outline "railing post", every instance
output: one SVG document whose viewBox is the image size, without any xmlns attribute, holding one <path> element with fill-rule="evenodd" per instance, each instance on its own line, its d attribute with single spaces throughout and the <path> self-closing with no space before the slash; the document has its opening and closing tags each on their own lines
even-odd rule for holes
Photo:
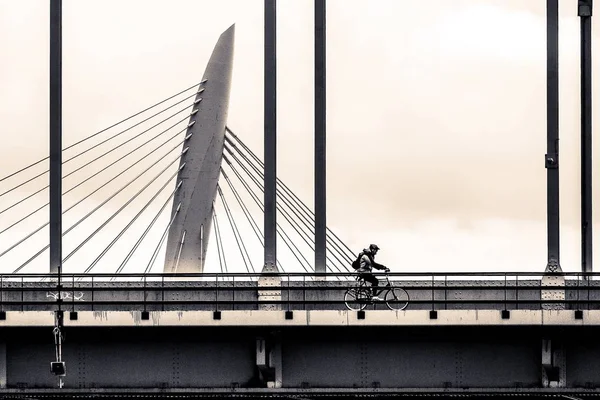
<svg viewBox="0 0 600 400">
<path fill-rule="evenodd" d="M 519 310 L 519 275 L 515 275 L 515 309 Z"/>
<path fill-rule="evenodd" d="M 92 274 L 91 281 L 91 310 L 94 311 L 94 296 L 95 292 L 94 287 L 94 277 Z"/>
<path fill-rule="evenodd" d="M 306 310 L 306 275 L 303 275 L 303 310 Z"/>
<path fill-rule="evenodd" d="M 164 313 L 165 309 L 165 292 L 164 279 L 164 275 L 161 275 L 161 309 Z"/>
<path fill-rule="evenodd" d="M 507 308 L 507 298 L 508 300 L 507 291 L 508 291 L 507 284 L 507 274 L 504 274 L 505 278 L 504 289 L 504 309 L 506 312 Z"/>
<path fill-rule="evenodd" d="M 446 310 L 448 309 L 447 298 L 447 275 L 445 275 L 444 278 L 444 309 Z"/>
<path fill-rule="evenodd" d="M 215 311 L 219 311 L 219 304 L 218 306 L 219 298 L 219 287 L 218 278 L 218 274 L 215 274 Z"/>
<path fill-rule="evenodd" d="M 435 311 L 435 275 L 432 274 L 432 306 L 431 310 L 434 311 Z"/>
<path fill-rule="evenodd" d="M 24 278 L 25 277 L 21 276 L 21 312 L 24 312 Z"/>
</svg>

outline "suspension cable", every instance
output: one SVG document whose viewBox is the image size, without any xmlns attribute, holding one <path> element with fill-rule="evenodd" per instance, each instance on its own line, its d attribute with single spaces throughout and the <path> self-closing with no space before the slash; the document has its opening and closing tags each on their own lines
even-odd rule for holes
<svg viewBox="0 0 600 400">
<path fill-rule="evenodd" d="M 145 173 L 155 166 L 160 162 L 168 155 L 191 137 L 190 133 L 179 143 L 165 153 L 157 160 L 116 192 L 86 215 L 80 222 L 84 220 L 92 214 L 122 191 Z M 63 215 L 106 186 L 127 171 L 170 141 L 182 132 L 178 132 L 177 134 L 155 148 L 145 156 L 141 158 L 117 175 L 87 195 L 82 199 L 78 201 L 62 212 Z M 46 222 L 16 243 L 11 246 L 0 254 L 1 257 L 31 237 L 50 223 Z M 63 236 L 79 224 L 79 222 L 63 232 Z M 23 218 L 2 231 L 0 233 L 4 232 L 23 220 Z M 180 156 L 186 153 L 188 149 L 184 149 Z M 71 188 L 67 193 L 75 188 Z"/>
<path fill-rule="evenodd" d="M 168 132 L 169 128 L 129 152 L 80 182 L 61 194 L 65 195 L 69 193 L 95 177 L 114 165 L 140 149 L 144 146 L 163 134 Z M 134 166 L 163 146 L 170 141 L 174 139 L 187 129 L 187 126 L 165 141 L 160 145 L 156 147 L 143 157 L 139 159 L 113 178 L 95 190 L 78 203 L 76 205 L 111 182 L 119 176 Z M 1 234 L 43 209 L 50 204 L 46 203 L 0 232 Z M 38 193 L 49 187 L 49 185 L 16 203 L 0 211 L 1 214 Z M 184 141 L 188 139 L 192 135 L 189 134 Z M 64 211 L 63 214 L 72 208 L 72 207 Z"/>
<path fill-rule="evenodd" d="M 223 168 L 221 166 L 220 170 L 229 187 L 243 212 L 252 228 L 260 243 L 264 248 L 264 243 L 263 236 L 262 232 L 258 225 L 246 206 L 244 202 L 241 198 L 239 194 L 229 178 Z M 276 260 L 277 264 L 281 271 L 285 273 L 285 271 L 278 260 Z"/>
<path fill-rule="evenodd" d="M 178 171 L 176 171 L 150 199 L 142 208 L 117 235 L 105 248 L 96 258 L 84 271 L 84 273 L 90 272 L 98 263 L 102 258 L 122 236 L 135 222 L 141 215 L 162 192 L 167 186 L 177 175 L 184 167 L 185 163 L 184 162 Z M 161 212 L 168 202 L 180 187 L 182 182 L 181 180 L 177 185 L 175 189 L 169 197 L 167 201 L 161 209 Z M 146 231 L 143 236 L 148 232 Z"/>
<path fill-rule="evenodd" d="M 113 219 L 121 212 L 136 198 L 157 179 L 153 179 L 141 189 L 130 199 L 114 213 L 98 228 L 81 243 L 73 250 L 63 259 L 63 264 L 73 255 L 80 249 L 102 229 Z M 182 164 L 180 168 L 169 178 L 169 182 L 173 176 L 176 176 L 185 164 Z M 171 164 L 161 172 L 164 173 Z"/>
<path fill-rule="evenodd" d="M 162 206 L 140 237 L 136 242 L 127 255 L 118 268 L 115 273 L 117 274 L 121 272 L 141 243 L 155 223 L 175 194 L 181 187 L 182 182 L 181 180 L 168 198 L 167 198 Z M 160 191 L 164 190 L 164 185 L 163 187 Z M 150 204 L 148 202 L 147 206 Z"/>
<path fill-rule="evenodd" d="M 249 273 L 250 271 L 248 265 L 244 256 L 244 252 L 248 259 L 253 273 L 256 272 L 251 260 L 248 254 L 246 247 L 240 234 L 234 219 L 229 208 L 222 191 L 219 185 L 217 185 L 217 190 L 220 197 L 225 210 L 226 214 L 231 226 L 243 260 L 246 268 Z M 237 239 L 239 235 L 239 240 Z"/>
<path fill-rule="evenodd" d="M 149 128 L 143 131 L 122 143 L 116 146 L 90 161 L 79 167 L 67 174 L 61 178 L 64 179 L 84 168 L 88 166 L 101 158 L 109 154 L 119 148 L 135 139 L 159 125 L 165 122 L 174 117 L 180 113 L 188 109 L 190 107 L 187 107 L 175 113 L 163 120 Z M 0 192 L 0 197 L 1 197 L 23 186 L 44 175 L 48 170 L 43 172 L 1 193 Z M 174 124 L 170 126 L 167 130 L 171 129 L 190 117 L 192 115 L 188 113 L 188 115 Z M 34 194 L 38 193 L 42 190 L 50 187 L 47 184 L 44 188 Z M 28 199 L 31 195 L 27 197 Z M 163 131 L 161 134 L 165 132 Z"/>
<path fill-rule="evenodd" d="M 284 203 L 309 231 L 314 233 L 315 226 L 313 213 L 312 218 L 308 218 L 303 214 L 298 214 L 298 208 L 294 206 L 288 197 L 289 195 L 277 188 L 277 191 Z M 349 271 L 349 269 L 346 264 L 354 259 L 346 254 L 328 234 L 327 236 L 331 245 L 331 253 L 333 257 Z M 260 177 L 264 180 L 264 172 L 259 169 L 245 154 L 240 151 L 234 143 L 232 143 L 230 139 L 226 137 L 226 140 L 256 173 Z M 225 146 L 228 152 L 233 155 L 232 151 L 226 144 Z M 340 254 L 345 261 L 340 259 L 336 254 Z M 241 163 L 236 157 L 236 161 L 241 164 Z M 263 162 L 257 161 L 259 165 Z M 264 164 L 262 164 L 262 168 L 264 169 Z"/>
<path fill-rule="evenodd" d="M 314 247 L 310 245 L 310 234 L 307 234 L 301 227 L 292 221 L 293 219 L 289 214 L 283 207 L 277 207 L 285 219 L 308 246 L 312 250 L 314 251 Z M 259 189 L 260 191 L 264 193 L 264 188 L 260 185 L 260 180 L 253 175 L 244 164 L 243 165 L 237 157 L 229 147 L 230 146 L 225 145 L 225 148 L 238 164 L 251 179 Z M 306 236 L 309 237 L 307 241 Z M 331 259 L 328 260 L 331 262 Z"/>
<path fill-rule="evenodd" d="M 199 93 L 197 92 L 190 95 L 179 101 L 143 120 L 112 136 L 77 154 L 69 158 L 62 163 L 65 164 L 100 146 L 117 137 L 125 133 L 147 121 L 178 105 L 192 97 L 196 96 Z"/>
<path fill-rule="evenodd" d="M 310 263 L 306 259 L 303 254 L 289 237 L 285 231 L 277 221 L 277 232 L 286 245 L 297 260 L 303 269 L 308 273 L 309 271 L 305 266 L 300 259 L 297 254 L 301 255 L 300 256 L 309 267 L 310 269 Z M 262 202 L 250 187 L 246 181 L 240 174 L 230 161 L 224 153 L 223 157 L 226 162 L 230 168 L 258 206 L 261 211 L 264 212 L 264 206 Z"/>
<path fill-rule="evenodd" d="M 315 227 L 314 214 L 311 215 L 304 210 L 303 210 L 302 205 L 308 209 L 304 203 L 299 204 L 297 200 L 295 206 L 286 195 L 292 197 L 292 198 L 297 197 L 294 193 L 290 191 L 292 196 L 287 192 L 277 188 L 277 192 L 279 193 L 281 198 L 299 220 L 301 220 L 310 232 L 314 232 Z M 262 179 L 264 179 L 264 163 L 252 153 L 249 154 L 259 166 L 258 168 L 230 139 L 231 138 L 225 137 L 225 139 L 230 146 L 234 148 L 237 152 L 258 175 Z M 328 234 L 329 243 L 335 245 L 340 254 L 349 261 L 353 259 L 338 247 Z M 282 187 L 286 187 L 280 179 L 277 179 L 277 183 Z M 303 211 L 304 212 L 298 214 L 298 210 Z M 231 153 L 231 149 L 227 151 Z M 336 255 L 336 259 L 340 260 Z M 263 171 L 260 170 L 261 167 Z"/>
<path fill-rule="evenodd" d="M 221 273 L 224 273 L 224 265 L 226 274 L 228 272 L 227 263 L 226 264 L 225 253 L 223 248 L 223 244 L 218 223 L 217 218 L 216 211 L 214 205 L 213 201 L 213 222 L 215 227 L 217 250 L 219 261 Z"/>
<path fill-rule="evenodd" d="M 157 179 L 187 151 L 187 147 L 182 153 L 177 156 L 173 161 L 162 170 L 148 183 L 141 189 L 125 204 L 115 213 L 99 228 L 87 238 L 70 253 L 62 260 L 63 264 L 67 260 L 99 231 L 106 225 L 119 213 Z M 103 203 L 87 214 L 64 232 L 63 231 L 63 236 L 68 233 L 86 219 L 94 212 L 102 206 L 109 200 L 132 183 L 140 176 L 149 170 L 147 169 L 127 184 Z M 46 246 L 18 267 L 13 273 L 17 273 L 28 264 L 50 247 L 47 244 Z M 4 251 L 0 256 L 5 255 Z"/>
<path fill-rule="evenodd" d="M 277 223 L 277 232 L 289 249 L 290 251 L 295 257 L 303 269 L 308 273 L 309 271 L 304 265 L 300 259 L 297 254 L 301 255 L 300 256 L 309 267 L 310 269 L 310 264 L 303 254 L 298 248 L 278 222 Z M 264 212 L 264 206 L 262 202 L 249 186 L 244 178 L 243 179 L 238 171 L 228 159 L 226 155 L 223 155 L 223 157 L 231 169 L 255 202 L 258 206 L 261 211 Z"/>
<path fill-rule="evenodd" d="M 286 221 L 289 223 L 296 232 L 308 246 L 314 252 L 314 245 L 311 245 L 310 240 L 310 234 L 306 233 L 302 227 L 294 222 L 293 223 L 293 219 L 287 211 L 282 207 L 277 207 Z M 225 148 L 229 153 L 238 163 L 244 170 L 262 192 L 264 192 L 264 188 L 260 185 L 260 181 L 241 163 L 237 157 L 229 147 L 225 143 Z M 336 265 L 328 255 L 325 256 L 329 261 L 333 267 L 334 267 L 341 273 L 341 269 Z"/>
<path fill-rule="evenodd" d="M 174 98 L 199 85 L 198 83 L 197 83 L 167 98 L 132 115 L 116 123 L 93 134 L 63 149 L 62 151 L 68 150 L 102 133 L 127 121 L 149 110 Z M 45 157 L 41 159 L 6 176 L 0 179 L 0 183 L 26 170 L 31 168 L 36 165 L 44 161 L 49 159 L 49 157 Z M 205 81 L 199 83 L 201 84 L 205 82 Z"/>
<path fill-rule="evenodd" d="M 311 236 L 310 233 L 314 233 L 314 221 L 311 227 L 302 216 L 298 213 L 297 209 L 286 196 L 286 195 L 279 190 L 277 190 L 280 195 L 283 205 L 287 206 L 292 213 L 296 218 L 299 221 L 305 226 L 309 233 L 305 232 L 303 228 L 298 223 L 297 225 L 302 231 L 303 234 L 310 240 Z M 264 173 L 257 168 L 245 155 L 238 150 L 238 154 L 253 168 L 260 178 L 264 179 Z M 349 270 L 346 265 L 348 261 L 341 260 L 338 256 L 335 251 L 331 251 L 330 253 L 335 259 L 338 262 Z M 290 220 L 296 221 L 283 207 L 279 207 L 280 211 L 287 214 L 290 219 L 287 219 L 291 224 Z M 342 273 L 341 269 L 336 266 L 328 254 L 327 257 L 332 265 L 341 273 Z M 314 242 L 312 246 L 302 235 L 305 242 L 308 244 L 312 251 L 314 251 Z M 228 152 L 232 155 L 232 150 L 226 145 L 225 145 Z M 255 179 L 255 183 L 260 182 L 260 179 Z M 343 253 L 341 258 L 344 258 Z M 236 159 L 239 163 L 241 162 Z M 257 186 L 261 187 L 260 184 Z"/>
<path fill-rule="evenodd" d="M 289 188 L 281 179 L 277 178 L 277 183 L 281 185 L 282 187 L 290 196 L 300 207 L 304 212 L 312 217 L 308 220 L 314 221 L 315 216 L 311 209 L 292 191 Z M 230 133 L 235 139 L 258 164 L 264 169 L 264 164 L 248 146 L 228 127 L 226 127 L 226 132 Z M 340 244 L 344 246 L 347 252 L 348 253 L 342 252 L 340 253 L 344 254 L 351 262 L 354 258 L 354 253 L 331 229 L 327 228 L 327 235 L 331 234 Z M 332 244 L 336 244 L 339 248 L 339 245 L 330 237 Z M 347 253 L 353 255 L 348 257 Z"/>
<path fill-rule="evenodd" d="M 155 249 L 147 266 L 143 274 L 147 274 L 154 264 L 155 261 L 166 237 L 169 230 L 173 223 L 181 208 L 181 201 L 177 207 L 170 220 L 161 237 L 158 244 Z"/>
</svg>

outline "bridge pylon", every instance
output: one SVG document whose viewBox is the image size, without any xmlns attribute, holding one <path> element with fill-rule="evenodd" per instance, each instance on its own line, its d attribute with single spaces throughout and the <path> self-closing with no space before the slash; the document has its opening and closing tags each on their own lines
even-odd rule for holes
<svg viewBox="0 0 600 400">
<path fill-rule="evenodd" d="M 183 181 L 181 188 L 174 197 L 172 212 L 173 221 L 168 234 L 164 267 L 164 273 L 199 273 L 203 270 L 212 224 L 213 205 L 216 196 L 224 145 L 225 130 L 227 119 L 233 62 L 235 25 L 231 25 L 219 38 L 207 65 L 193 105 L 186 135 L 187 139 L 182 148 L 189 148 L 180 161 L 186 165 L 178 174 L 177 182 Z"/>
</svg>

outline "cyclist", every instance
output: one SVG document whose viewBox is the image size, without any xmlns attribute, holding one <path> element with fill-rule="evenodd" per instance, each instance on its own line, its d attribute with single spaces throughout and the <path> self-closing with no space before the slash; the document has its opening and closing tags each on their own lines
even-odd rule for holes
<svg viewBox="0 0 600 400">
<path fill-rule="evenodd" d="M 374 259 L 376 254 L 381 249 L 375 244 L 370 244 L 369 248 L 364 250 L 359 254 L 360 266 L 357 271 L 359 278 L 371 283 L 372 291 L 372 301 L 381 301 L 383 300 L 377 296 L 382 291 L 377 289 L 379 281 L 372 272 L 373 268 L 380 270 L 391 271 L 386 266 L 376 263 Z"/>
</svg>

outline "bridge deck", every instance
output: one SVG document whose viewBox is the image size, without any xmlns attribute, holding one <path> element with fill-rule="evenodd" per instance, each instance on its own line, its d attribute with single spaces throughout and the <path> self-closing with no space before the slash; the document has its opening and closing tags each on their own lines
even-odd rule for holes
<svg viewBox="0 0 600 400">
<path fill-rule="evenodd" d="M 64 280 L 60 296 L 63 300 L 64 308 L 70 311 L 130 311 L 229 310 L 257 310 L 266 305 L 274 305 L 286 310 L 345 310 L 344 294 L 348 288 L 356 287 L 356 282 L 349 281 L 282 280 L 275 286 L 259 285 L 256 280 L 187 280 L 164 278 L 156 280 L 114 281 L 91 278 Z M 520 310 L 524 309 L 539 310 L 546 304 L 557 301 L 562 308 L 578 310 L 600 309 L 600 284 L 596 281 L 565 280 L 562 285 L 547 286 L 540 280 L 405 280 L 397 279 L 393 284 L 406 290 L 410 298 L 407 310 Z M 59 294 L 55 283 L 47 281 L 6 278 L 0 283 L 0 311 L 39 311 L 56 309 Z M 558 300 L 549 299 L 542 294 L 549 291 L 559 294 Z M 386 309 L 385 304 L 367 305 L 367 309 Z M 266 291 L 277 296 L 270 299 L 260 295 Z"/>
<path fill-rule="evenodd" d="M 162 326 L 166 327 L 199 326 L 225 327 L 230 326 L 287 326 L 291 327 L 310 326 L 332 327 L 355 326 L 525 326 L 600 326 L 600 310 L 584 310 L 578 317 L 573 310 L 514 310 L 504 314 L 501 310 L 443 310 L 436 313 L 435 318 L 426 310 L 401 311 L 379 310 L 368 310 L 362 314 L 356 311 L 338 310 L 315 310 L 290 312 L 266 310 L 233 310 L 216 313 L 211 311 L 152 311 L 148 313 L 148 319 L 142 319 L 142 313 L 137 311 L 80 311 L 72 316 L 68 312 L 65 321 L 65 327 L 96 327 L 105 326 L 129 327 L 136 326 L 143 327 Z M 0 321 L 0 327 L 52 327 L 54 323 L 54 313 L 50 311 L 8 312 L 5 320 Z"/>
</svg>

